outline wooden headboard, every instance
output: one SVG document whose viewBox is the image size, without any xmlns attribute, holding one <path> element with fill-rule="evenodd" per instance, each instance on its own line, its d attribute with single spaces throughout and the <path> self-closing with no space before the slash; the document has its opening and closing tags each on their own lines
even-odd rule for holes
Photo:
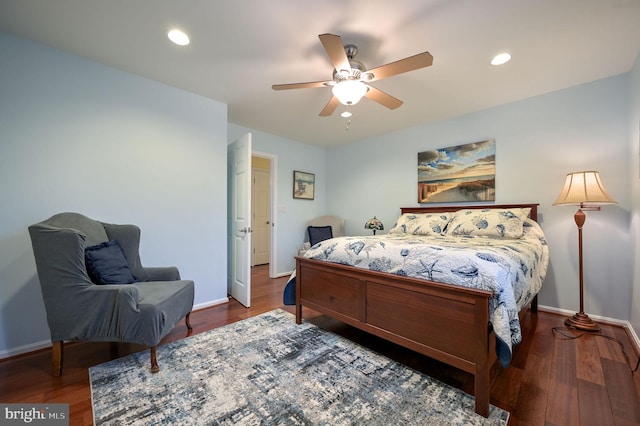
<svg viewBox="0 0 640 426">
<path fill-rule="evenodd" d="M 482 205 L 455 205 L 445 206 L 423 207 L 401 207 L 401 213 L 429 213 L 450 212 L 465 209 L 497 209 L 520 208 L 531 208 L 530 214 L 529 216 L 532 220 L 537 221 L 537 208 L 539 204 L 504 204 Z"/>
</svg>

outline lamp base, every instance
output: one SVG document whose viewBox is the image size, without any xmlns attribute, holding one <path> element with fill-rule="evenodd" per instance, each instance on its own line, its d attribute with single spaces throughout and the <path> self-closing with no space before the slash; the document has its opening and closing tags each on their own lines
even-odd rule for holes
<svg viewBox="0 0 640 426">
<path fill-rule="evenodd" d="M 567 327 L 574 328 L 579 330 L 592 332 L 596 332 L 601 330 L 599 325 L 592 320 L 588 315 L 582 312 L 579 312 L 570 317 L 565 320 L 565 324 Z"/>
</svg>

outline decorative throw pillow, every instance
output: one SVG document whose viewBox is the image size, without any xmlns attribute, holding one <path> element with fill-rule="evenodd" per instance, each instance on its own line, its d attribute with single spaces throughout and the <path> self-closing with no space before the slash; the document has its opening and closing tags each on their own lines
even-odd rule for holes
<svg viewBox="0 0 640 426">
<path fill-rule="evenodd" d="M 129 284 L 136 281 L 129 267 L 127 260 L 121 247 L 117 240 L 113 240 L 85 248 L 85 262 L 89 276 L 95 284 Z"/>
<path fill-rule="evenodd" d="M 451 219 L 453 213 L 447 212 L 441 213 L 406 213 L 400 216 L 394 226 L 388 233 L 421 235 L 438 235 L 442 233 Z"/>
<path fill-rule="evenodd" d="M 316 244 L 325 240 L 333 238 L 332 233 L 332 226 L 308 226 L 307 230 L 309 238 L 309 242 L 312 247 Z"/>
<path fill-rule="evenodd" d="M 456 212 L 447 229 L 447 235 L 462 235 L 487 236 L 501 238 L 521 238 L 524 231 L 523 224 L 530 212 L 530 208 L 494 209 L 486 208 L 488 209 L 464 209 Z"/>
</svg>

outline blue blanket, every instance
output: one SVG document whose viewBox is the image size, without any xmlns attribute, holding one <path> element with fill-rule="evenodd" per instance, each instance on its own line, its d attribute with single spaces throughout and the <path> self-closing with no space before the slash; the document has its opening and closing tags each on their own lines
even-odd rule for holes
<svg viewBox="0 0 640 426">
<path fill-rule="evenodd" d="M 289 279 L 285 287 L 283 295 L 283 305 L 296 305 L 296 288 L 295 284 L 296 270 L 294 270 Z"/>
<path fill-rule="evenodd" d="M 420 235 L 392 234 L 373 236 L 340 237 L 321 242 L 311 247 L 304 256 L 308 258 L 349 265 L 355 267 L 491 291 L 489 319 L 497 337 L 497 354 L 503 366 L 509 365 L 512 357 L 512 348 L 522 340 L 518 312 L 531 301 L 541 288 L 547 269 L 549 257 L 548 247 L 542 231 L 536 222 L 527 220 L 522 238 L 495 238 L 482 236 Z M 284 304 L 295 304 L 295 270 L 285 287 Z"/>
</svg>

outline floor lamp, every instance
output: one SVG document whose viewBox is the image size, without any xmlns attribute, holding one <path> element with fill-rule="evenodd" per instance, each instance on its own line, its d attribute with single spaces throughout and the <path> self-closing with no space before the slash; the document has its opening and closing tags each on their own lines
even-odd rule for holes
<svg viewBox="0 0 640 426">
<path fill-rule="evenodd" d="M 570 317 L 565 320 L 565 324 L 569 327 L 585 331 L 599 331 L 600 327 L 588 315 L 584 313 L 584 286 L 583 263 L 582 234 L 582 228 L 585 222 L 586 216 L 584 211 L 599 211 L 601 205 L 614 204 L 616 203 L 607 192 L 602 183 L 598 171 L 582 171 L 567 174 L 564 186 L 560 194 L 553 205 L 578 205 L 579 207 L 574 216 L 575 222 L 578 228 L 579 283 L 580 295 L 580 303 L 579 312 Z"/>
</svg>

